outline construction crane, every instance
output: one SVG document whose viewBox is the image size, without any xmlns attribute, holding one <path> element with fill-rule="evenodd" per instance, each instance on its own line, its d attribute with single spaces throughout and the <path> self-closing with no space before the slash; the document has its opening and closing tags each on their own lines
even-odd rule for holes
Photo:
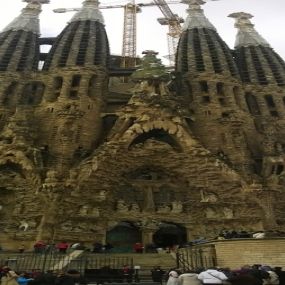
<svg viewBox="0 0 285 285">
<path fill-rule="evenodd" d="M 175 60 L 175 56 L 178 43 L 182 30 L 181 23 L 185 22 L 184 21 L 183 18 L 179 17 L 178 15 L 173 13 L 165 0 L 154 0 L 154 1 L 161 11 L 164 16 L 164 18 L 157 18 L 158 22 L 162 25 L 168 25 L 169 30 L 167 35 L 168 49 L 169 53 L 168 54 L 168 58 L 170 62 L 170 65 L 174 64 Z"/>
<path fill-rule="evenodd" d="M 99 9 L 103 9 L 124 8 L 124 20 L 123 37 L 122 52 L 121 67 L 126 68 L 131 68 L 136 66 L 137 52 L 136 44 L 137 42 L 137 13 L 141 12 L 141 7 L 157 6 L 157 2 L 143 3 L 135 3 L 135 0 L 131 0 L 133 1 L 123 5 L 100 5 Z M 56 13 L 62 13 L 69 12 L 80 11 L 81 8 L 59 8 L 52 10 Z M 161 9 L 169 9 L 168 4 L 177 4 L 182 3 L 178 0 L 174 0 L 166 2 L 160 4 Z"/>
</svg>

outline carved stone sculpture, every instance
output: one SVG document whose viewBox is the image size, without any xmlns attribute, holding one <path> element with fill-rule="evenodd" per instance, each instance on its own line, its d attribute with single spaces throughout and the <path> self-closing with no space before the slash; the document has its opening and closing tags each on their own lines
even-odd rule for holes
<svg viewBox="0 0 285 285">
<path fill-rule="evenodd" d="M 171 213 L 176 213 L 178 214 L 183 212 L 183 206 L 181 202 L 179 201 L 174 201 L 170 204 L 172 204 L 172 208 Z"/>
<path fill-rule="evenodd" d="M 125 213 L 128 212 L 128 207 L 124 201 L 125 200 L 120 200 L 122 199 L 118 200 L 117 205 L 117 211 L 121 213 Z"/>
<path fill-rule="evenodd" d="M 157 209 L 157 213 L 169 213 L 171 210 L 170 206 L 166 205 L 161 205 L 163 206 L 159 206 Z"/>
<path fill-rule="evenodd" d="M 79 212 L 80 216 L 84 216 L 88 215 L 89 206 L 85 205 L 83 205 L 80 209 L 80 210 Z"/>
<path fill-rule="evenodd" d="M 224 207 L 223 209 L 224 217 L 227 219 L 232 219 L 234 216 L 234 214 L 232 209 L 227 207 Z"/>
</svg>

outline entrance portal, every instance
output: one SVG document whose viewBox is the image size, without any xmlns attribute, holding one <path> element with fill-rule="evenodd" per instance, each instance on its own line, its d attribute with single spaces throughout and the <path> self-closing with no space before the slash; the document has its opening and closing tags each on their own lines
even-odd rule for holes
<svg viewBox="0 0 285 285">
<path fill-rule="evenodd" d="M 158 231 L 154 234 L 153 239 L 154 244 L 159 247 L 165 248 L 166 247 L 171 247 L 175 245 L 178 245 L 183 244 L 187 242 L 187 236 L 186 229 L 183 227 L 175 224 L 164 222 L 162 222 L 159 227 Z"/>
<path fill-rule="evenodd" d="M 107 232 L 106 238 L 106 242 L 112 245 L 113 247 L 112 252 L 118 252 L 116 253 L 125 252 L 133 252 L 133 247 L 135 243 L 143 241 L 142 240 L 142 235 L 140 230 L 130 222 L 120 222 L 119 224 L 114 227 L 114 228 Z"/>
</svg>

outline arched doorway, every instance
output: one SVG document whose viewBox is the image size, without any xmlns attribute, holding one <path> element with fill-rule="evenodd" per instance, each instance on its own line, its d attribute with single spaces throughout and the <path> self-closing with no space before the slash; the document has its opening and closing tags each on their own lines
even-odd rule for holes
<svg viewBox="0 0 285 285">
<path fill-rule="evenodd" d="M 187 236 L 186 229 L 182 226 L 171 223 L 166 222 L 162 222 L 161 224 L 160 222 L 159 228 L 153 236 L 153 241 L 156 246 L 164 248 L 167 247 L 172 247 L 172 246 L 181 244 L 186 243 L 187 239 Z"/>
<path fill-rule="evenodd" d="M 141 242 L 142 240 L 142 236 L 141 232 L 133 223 L 129 222 L 120 222 L 113 228 L 107 232 L 106 238 L 106 242 L 111 244 L 113 247 L 112 252 L 118 252 L 116 253 L 123 252 L 133 252 L 133 245 L 137 242 Z"/>
</svg>

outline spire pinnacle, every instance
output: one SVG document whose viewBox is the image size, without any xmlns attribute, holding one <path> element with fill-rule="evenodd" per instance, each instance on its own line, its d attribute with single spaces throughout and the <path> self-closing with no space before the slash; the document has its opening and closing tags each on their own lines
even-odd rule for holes
<svg viewBox="0 0 285 285">
<path fill-rule="evenodd" d="M 16 31 L 21 30 L 29 32 L 32 32 L 36 34 L 40 34 L 39 23 L 39 15 L 41 12 L 41 4 L 45 4 L 49 3 L 49 0 L 23 0 L 23 2 L 27 2 L 28 3 L 26 7 L 22 10 L 21 14 L 10 23 L 2 32 L 5 32 L 11 30 Z"/>
<path fill-rule="evenodd" d="M 235 47 L 248 46 L 256 46 L 260 45 L 268 47 L 270 47 L 270 44 L 255 30 L 254 25 L 250 20 L 250 19 L 254 17 L 254 16 L 248 13 L 242 12 L 236 12 L 238 13 L 233 13 L 228 16 L 229 17 L 236 19 L 235 26 L 238 30 L 237 36 L 236 38 Z"/>
<path fill-rule="evenodd" d="M 85 0 L 83 3 L 83 7 L 77 12 L 71 20 L 71 22 L 79 21 L 83 21 L 87 20 L 100 22 L 100 23 L 104 24 L 104 20 L 101 12 L 99 9 L 99 4 L 100 4 L 98 0 Z"/>
<path fill-rule="evenodd" d="M 206 2 L 202 0 L 182 0 L 182 3 L 188 4 L 190 6 L 187 10 L 188 15 L 185 21 L 183 28 L 183 30 L 185 30 L 197 28 L 207 28 L 212 30 L 216 30 L 215 28 L 206 17 L 202 8 L 201 9 L 201 5 L 204 5 Z"/>
</svg>

